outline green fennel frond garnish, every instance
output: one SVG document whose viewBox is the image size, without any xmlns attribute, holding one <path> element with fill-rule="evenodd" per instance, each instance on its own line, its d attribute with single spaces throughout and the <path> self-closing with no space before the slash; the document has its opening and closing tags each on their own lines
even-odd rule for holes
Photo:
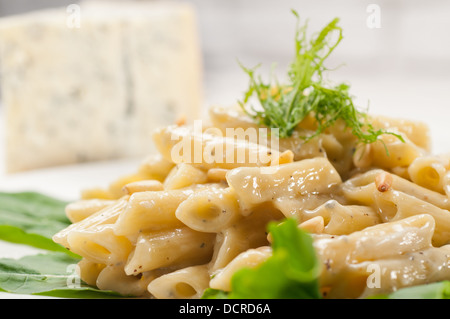
<svg viewBox="0 0 450 319">
<path fill-rule="evenodd" d="M 323 78 L 323 73 L 328 70 L 324 65 L 325 61 L 343 39 L 342 30 L 338 25 L 339 19 L 335 18 L 312 39 L 307 40 L 307 23 L 301 26 L 298 12 L 292 11 L 297 18 L 297 24 L 295 40 L 295 58 L 288 71 L 288 79 L 290 83 L 281 85 L 273 81 L 265 82 L 255 73 L 258 66 L 250 69 L 240 65 L 250 78 L 250 85 L 243 98 L 239 103 L 244 112 L 251 117 L 259 124 L 278 129 L 279 138 L 290 137 L 300 122 L 310 115 L 315 117 L 317 128 L 314 134 L 302 137 L 307 141 L 322 133 L 338 120 L 343 120 L 348 127 L 361 143 L 368 144 L 376 141 L 381 134 L 391 134 L 404 141 L 400 135 L 380 129 L 375 129 L 367 120 L 367 114 L 356 109 L 349 91 L 349 85 L 342 83 L 335 85 L 327 85 Z M 256 96 L 261 108 L 256 108 L 249 103 L 251 98 Z"/>
</svg>

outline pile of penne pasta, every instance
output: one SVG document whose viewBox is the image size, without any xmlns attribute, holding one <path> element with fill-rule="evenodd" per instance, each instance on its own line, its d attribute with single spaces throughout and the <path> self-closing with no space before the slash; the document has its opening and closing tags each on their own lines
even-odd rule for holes
<svg viewBox="0 0 450 319">
<path fill-rule="evenodd" d="M 171 153 L 181 139 L 188 138 L 193 143 L 198 142 L 202 151 L 213 145 L 232 144 L 248 155 L 258 148 L 248 143 L 209 133 L 197 135 L 190 126 L 181 123 L 155 130 L 154 141 L 159 153 L 144 160 L 136 172 L 118 179 L 106 189 L 84 190 L 81 200 L 67 205 L 66 212 L 73 224 L 54 236 L 54 240 L 84 258 L 79 262 L 80 276 L 84 281 L 101 289 L 118 291 L 122 294 L 156 298 L 200 298 L 207 287 L 230 291 L 230 277 L 241 267 L 256 267 L 271 255 L 271 238 L 266 229 L 267 222 L 291 217 L 297 219 L 299 227 L 311 233 L 321 265 L 320 285 L 324 298 L 361 298 L 375 294 L 391 292 L 400 288 L 450 279 L 450 156 L 436 156 L 430 154 L 430 140 L 427 126 L 418 122 L 373 116 L 370 120 L 374 128 L 382 128 L 402 135 L 404 142 L 389 134 L 382 135 L 378 142 L 359 146 L 355 137 L 339 122 L 321 134 L 306 142 L 301 137 L 315 132 L 314 118 L 305 118 L 291 137 L 279 140 L 278 150 L 264 145 L 270 161 L 208 161 L 203 158 L 190 162 L 174 162 Z M 228 128 L 259 127 L 236 109 L 211 108 L 208 127 L 224 132 Z"/>
</svg>

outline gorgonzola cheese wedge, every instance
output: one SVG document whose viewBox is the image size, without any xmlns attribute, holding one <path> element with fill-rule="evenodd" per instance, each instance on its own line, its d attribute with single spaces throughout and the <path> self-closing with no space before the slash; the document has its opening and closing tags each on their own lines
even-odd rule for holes
<svg viewBox="0 0 450 319">
<path fill-rule="evenodd" d="M 153 150 L 151 133 L 155 127 L 173 123 L 184 114 L 189 122 L 201 114 L 202 94 L 202 62 L 196 23 L 195 9 L 186 3 L 158 1 L 144 2 L 130 2 L 81 2 L 78 12 L 65 8 L 51 9 L 3 18 L 0 22 L 0 51 L 2 104 L 5 109 L 5 166 L 7 172 L 15 172 L 45 167 L 89 161 L 145 156 Z M 80 14 L 74 21 L 74 14 Z"/>
</svg>

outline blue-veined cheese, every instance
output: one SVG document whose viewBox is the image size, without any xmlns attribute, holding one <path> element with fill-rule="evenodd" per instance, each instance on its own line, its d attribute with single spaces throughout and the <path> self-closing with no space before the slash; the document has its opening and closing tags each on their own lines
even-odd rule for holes
<svg viewBox="0 0 450 319">
<path fill-rule="evenodd" d="M 147 155 L 153 150 L 151 135 L 153 129 L 159 126 L 173 123 L 179 116 L 185 115 L 189 122 L 201 114 L 202 94 L 202 63 L 194 9 L 186 3 L 168 2 L 131 2 L 86 2 L 79 5 L 78 12 L 64 8 L 47 10 L 4 18 L 0 22 L 0 55 L 2 104 L 4 108 L 6 145 L 5 158 L 6 171 L 13 172 L 64 164 Z"/>
</svg>

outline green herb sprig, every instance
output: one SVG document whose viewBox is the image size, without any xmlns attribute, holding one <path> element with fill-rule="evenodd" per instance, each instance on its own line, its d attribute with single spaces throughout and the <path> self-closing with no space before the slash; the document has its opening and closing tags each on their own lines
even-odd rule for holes
<svg viewBox="0 0 450 319">
<path fill-rule="evenodd" d="M 239 103 L 244 112 L 251 117 L 259 124 L 279 129 L 278 133 L 280 138 L 290 137 L 301 121 L 311 114 L 315 117 L 318 129 L 311 135 L 301 137 L 307 141 L 322 133 L 339 120 L 343 120 L 345 124 L 357 138 L 360 143 L 369 144 L 377 141 L 379 136 L 383 134 L 392 134 L 404 142 L 401 135 L 380 129 L 375 129 L 367 120 L 367 114 L 357 110 L 349 93 L 349 85 L 344 83 L 332 86 L 326 84 L 323 78 L 323 73 L 328 70 L 324 65 L 325 61 L 343 39 L 342 28 L 337 25 L 340 19 L 336 18 L 326 25 L 316 37 L 308 42 L 307 35 L 307 23 L 300 25 L 300 19 L 298 13 L 292 10 L 297 19 L 297 24 L 295 40 L 295 58 L 288 71 L 288 77 L 290 83 L 282 85 L 272 81 L 265 83 L 260 76 L 256 76 L 255 71 L 260 66 L 250 69 L 240 65 L 250 78 L 250 85 L 243 98 Z M 250 99 L 255 95 L 262 108 L 258 109 L 249 104 Z"/>
</svg>

